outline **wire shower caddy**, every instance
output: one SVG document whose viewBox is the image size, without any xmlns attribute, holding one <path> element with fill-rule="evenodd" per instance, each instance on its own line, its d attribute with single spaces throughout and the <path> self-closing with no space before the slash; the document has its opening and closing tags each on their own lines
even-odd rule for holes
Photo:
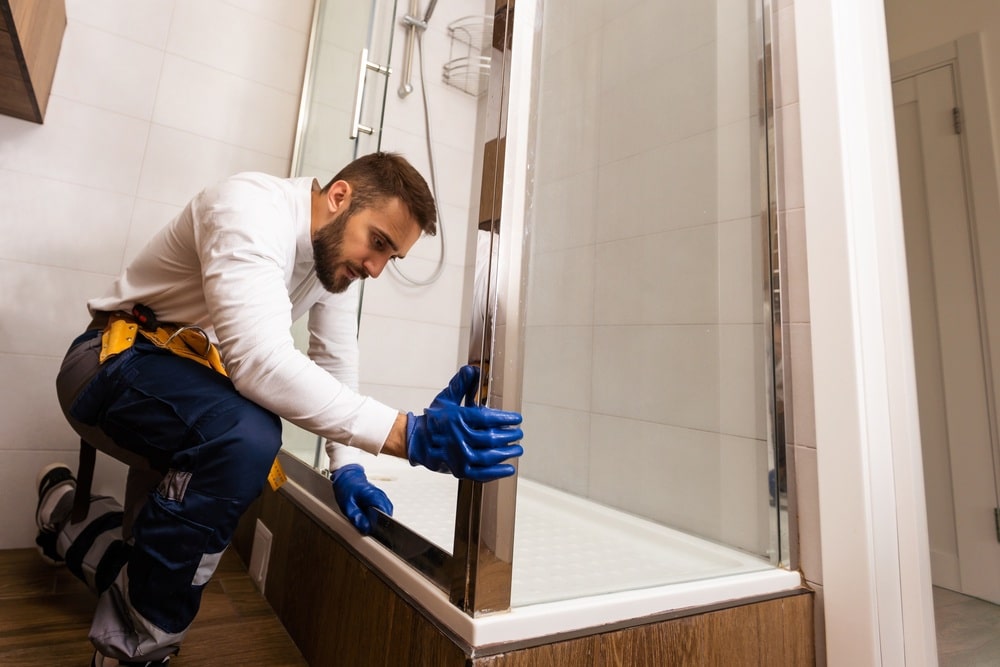
<svg viewBox="0 0 1000 667">
<path fill-rule="evenodd" d="M 449 59 L 443 66 L 442 76 L 445 83 L 475 97 L 485 94 L 488 86 L 491 56 L 491 48 L 493 28 L 493 17 L 476 15 L 459 18 L 449 24 L 447 28 L 450 39 Z"/>
</svg>

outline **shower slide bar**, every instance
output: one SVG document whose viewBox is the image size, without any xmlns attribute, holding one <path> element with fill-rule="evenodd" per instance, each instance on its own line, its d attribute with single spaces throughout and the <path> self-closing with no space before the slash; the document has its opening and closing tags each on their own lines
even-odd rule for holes
<svg viewBox="0 0 1000 667">
<path fill-rule="evenodd" d="M 398 92 L 399 97 L 407 97 L 414 89 L 411 80 L 413 49 L 419 30 L 420 34 L 427 29 L 428 23 L 436 5 L 437 0 L 430 0 L 422 19 L 417 17 L 419 0 L 410 0 L 409 12 L 399 21 L 407 30 L 402 79 Z"/>
<path fill-rule="evenodd" d="M 427 27 L 427 23 L 411 15 L 407 14 L 400 21 L 407 29 L 406 43 L 404 55 L 404 60 L 402 76 L 402 82 L 398 90 L 399 97 L 405 97 L 411 93 L 414 89 L 411 81 L 411 77 L 413 50 L 417 30 L 424 31 Z"/>
<path fill-rule="evenodd" d="M 365 87 L 366 71 L 370 70 L 387 76 L 392 73 L 390 68 L 373 62 L 368 59 L 368 48 L 363 48 L 361 52 L 357 86 L 350 139 L 357 139 L 360 133 L 371 135 L 375 131 L 372 127 L 361 124 L 361 113 Z"/>
</svg>

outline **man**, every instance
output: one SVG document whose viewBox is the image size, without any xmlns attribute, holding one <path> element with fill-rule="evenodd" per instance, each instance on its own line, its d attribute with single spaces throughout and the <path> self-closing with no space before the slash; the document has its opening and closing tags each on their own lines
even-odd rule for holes
<svg viewBox="0 0 1000 667">
<path fill-rule="evenodd" d="M 211 577 L 241 515 L 260 492 L 281 444 L 280 417 L 325 438 L 373 453 L 396 456 L 440 472 L 487 482 L 515 472 L 504 460 L 521 455 L 519 414 L 468 405 L 478 382 L 475 369 L 464 366 L 422 415 L 404 414 L 353 391 L 329 371 L 337 368 L 337 339 L 345 334 L 335 297 L 357 279 L 378 277 L 388 261 L 405 256 L 422 233 L 436 233 L 434 200 L 423 178 L 399 155 L 378 152 L 352 162 L 323 187 L 310 178 L 281 179 L 258 173 L 242 173 L 200 193 L 136 256 L 103 297 L 89 301 L 92 325 L 70 345 L 57 380 L 58 397 L 68 420 L 82 438 L 79 488 L 68 467 L 55 463 L 39 473 L 38 546 L 47 559 L 65 564 L 100 595 L 90 635 L 95 647 L 94 666 L 163 664 L 176 652 L 197 611 L 203 587 Z M 338 504 L 361 531 L 365 506 L 373 505 L 391 512 L 391 506 L 356 463 L 334 471 L 333 485 Z M 130 465 L 124 507 L 108 497 L 89 497 L 92 446 Z M 294 349 L 291 322 L 309 312 L 309 355 Z"/>
</svg>

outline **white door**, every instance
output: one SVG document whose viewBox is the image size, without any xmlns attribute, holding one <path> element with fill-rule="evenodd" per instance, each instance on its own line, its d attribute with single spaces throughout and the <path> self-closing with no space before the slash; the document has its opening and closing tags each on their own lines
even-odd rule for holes
<svg viewBox="0 0 1000 667">
<path fill-rule="evenodd" d="M 1000 604 L 1000 552 L 994 510 L 998 504 L 993 459 L 995 431 L 989 375 L 989 356 L 976 251 L 976 237 L 970 221 L 962 137 L 957 109 L 954 67 L 950 63 L 893 82 L 897 140 L 911 304 L 933 584 Z"/>
</svg>

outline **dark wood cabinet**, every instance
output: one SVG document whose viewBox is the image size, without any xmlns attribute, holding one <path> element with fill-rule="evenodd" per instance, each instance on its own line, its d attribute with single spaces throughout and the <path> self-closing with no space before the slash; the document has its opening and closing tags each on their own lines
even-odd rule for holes
<svg viewBox="0 0 1000 667">
<path fill-rule="evenodd" d="M 39 123 L 43 122 L 60 49 L 67 22 L 64 0 L 0 0 L 0 113 Z"/>
</svg>

